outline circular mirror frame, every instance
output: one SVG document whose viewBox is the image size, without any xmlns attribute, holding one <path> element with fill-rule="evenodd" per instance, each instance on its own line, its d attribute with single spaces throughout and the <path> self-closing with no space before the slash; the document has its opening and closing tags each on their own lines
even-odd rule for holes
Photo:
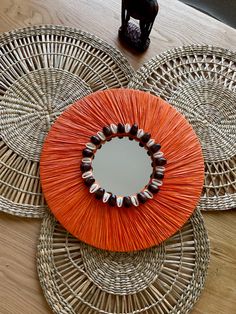
<svg viewBox="0 0 236 314">
<path fill-rule="evenodd" d="M 116 124 L 112 124 L 103 127 L 102 131 L 98 131 L 96 135 L 91 136 L 90 141 L 86 145 L 82 152 L 83 158 L 80 167 L 85 185 L 89 188 L 90 193 L 94 193 L 96 199 L 101 200 L 105 203 L 107 203 L 111 206 L 125 207 L 138 206 L 145 203 L 148 199 L 152 199 L 154 194 L 158 193 L 164 177 L 164 172 L 167 161 L 160 150 L 161 149 L 161 145 L 151 138 L 151 134 L 146 132 L 142 128 L 141 130 L 135 122 L 133 125 L 120 123 Z M 138 141 L 140 146 L 147 150 L 147 152 L 152 161 L 152 166 L 153 170 L 148 184 L 140 191 L 133 195 L 119 196 L 105 190 L 96 180 L 93 174 L 92 162 L 97 150 L 101 148 L 103 144 L 111 140 L 116 137 L 122 138 L 125 137 L 129 137 L 129 139 Z"/>
</svg>

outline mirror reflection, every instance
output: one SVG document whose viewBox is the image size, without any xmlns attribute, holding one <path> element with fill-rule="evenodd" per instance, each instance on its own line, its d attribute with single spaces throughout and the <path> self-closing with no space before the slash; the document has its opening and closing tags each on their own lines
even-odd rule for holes
<svg viewBox="0 0 236 314">
<path fill-rule="evenodd" d="M 110 142 L 106 142 L 96 153 L 93 162 L 93 171 L 95 179 L 99 182 L 100 186 L 107 191 L 117 195 L 131 195 L 139 192 L 146 186 L 150 179 L 150 176 L 153 170 L 151 164 L 151 159 L 144 148 L 139 146 L 139 144 L 136 140 L 131 141 L 126 137 L 121 139 L 117 138 L 113 138 Z"/>
</svg>

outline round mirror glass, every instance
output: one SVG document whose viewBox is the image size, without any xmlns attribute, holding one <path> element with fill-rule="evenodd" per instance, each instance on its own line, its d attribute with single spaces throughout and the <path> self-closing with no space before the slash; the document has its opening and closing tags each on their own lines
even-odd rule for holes
<svg viewBox="0 0 236 314">
<path fill-rule="evenodd" d="M 140 192 L 148 183 L 150 179 L 150 176 L 153 170 L 151 164 L 151 159 L 144 148 L 139 146 L 139 144 L 136 140 L 131 141 L 126 137 L 121 139 L 117 138 L 113 138 L 110 142 L 106 142 L 101 149 L 96 152 L 93 162 L 93 173 L 96 180 L 105 191 L 111 192 L 116 195 L 123 195 L 121 196 L 131 195 Z"/>
</svg>

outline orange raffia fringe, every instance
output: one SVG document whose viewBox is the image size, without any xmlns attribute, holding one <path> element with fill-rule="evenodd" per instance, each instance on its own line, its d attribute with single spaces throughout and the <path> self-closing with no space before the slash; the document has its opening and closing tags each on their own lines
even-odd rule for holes
<svg viewBox="0 0 236 314">
<path fill-rule="evenodd" d="M 201 148 L 195 132 L 185 118 L 171 106 L 160 98 L 144 92 L 124 89 L 95 92 L 72 105 L 60 116 L 52 127 L 46 139 L 41 156 L 40 169 L 42 187 L 50 209 L 59 221 L 69 232 L 82 241 L 98 248 L 114 251 L 128 251 L 144 249 L 160 243 L 175 233 L 188 219 L 196 207 L 202 190 L 204 175 L 204 163 Z M 90 137 L 107 125 L 120 123 L 131 125 L 135 123 L 146 132 L 151 133 L 152 138 L 162 146 L 161 150 L 167 160 L 165 175 L 159 193 L 154 195 L 154 198 L 137 207 L 125 208 L 111 207 L 107 204 L 95 199 L 94 195 L 89 193 L 89 189 L 85 186 L 80 168 L 83 150 Z"/>
</svg>

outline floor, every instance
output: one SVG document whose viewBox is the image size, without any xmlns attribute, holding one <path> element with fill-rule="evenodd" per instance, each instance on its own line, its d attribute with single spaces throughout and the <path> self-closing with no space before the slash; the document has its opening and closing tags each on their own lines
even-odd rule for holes
<svg viewBox="0 0 236 314">
<path fill-rule="evenodd" d="M 117 38 L 117 32 L 120 25 L 120 0 L 111 0 L 107 1 L 97 0 L 91 1 L 83 0 L 0 0 L 0 31 L 4 32 L 12 29 L 35 24 L 61 24 L 76 27 L 95 34 L 120 50 L 128 59 L 135 70 L 152 57 L 168 49 L 185 44 L 196 43 L 205 43 L 224 47 L 235 51 L 236 45 L 236 30 L 176 0 L 159 0 L 160 10 L 151 35 L 151 46 L 145 54 L 134 54 L 121 45 Z M 51 312 L 43 296 L 37 277 L 35 262 L 36 247 L 40 228 L 40 220 L 21 219 L 0 213 L 0 314 L 47 314 Z M 236 218 L 236 211 L 212 213 L 203 213 L 211 242 L 211 260 L 205 289 L 191 313 L 196 314 L 236 314 L 236 230 L 235 226 Z"/>
</svg>

